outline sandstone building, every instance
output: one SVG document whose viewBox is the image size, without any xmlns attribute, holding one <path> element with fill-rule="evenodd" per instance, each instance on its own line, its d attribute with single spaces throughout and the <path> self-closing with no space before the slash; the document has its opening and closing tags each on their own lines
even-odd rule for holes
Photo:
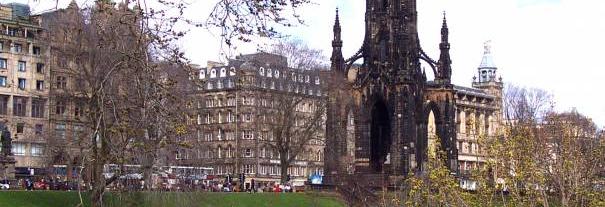
<svg viewBox="0 0 605 207">
<path fill-rule="evenodd" d="M 44 35 L 44 29 L 38 24 L 37 17 L 31 16 L 28 5 L 12 3 L 0 6 L 0 116 L 3 122 L 7 124 L 13 138 L 12 149 L 16 161 L 14 174 L 19 178 L 42 174 L 46 163 L 44 154 L 49 126 L 48 125 L 48 98 L 50 81 L 48 67 L 49 51 L 48 44 L 40 38 Z"/>
<path fill-rule="evenodd" d="M 262 120 L 266 118 L 262 112 L 266 109 L 272 107 L 271 95 L 278 94 L 293 97 L 303 97 L 311 102 L 323 96 L 319 71 L 314 69 L 298 69 L 288 68 L 286 57 L 265 53 L 252 54 L 239 56 L 225 65 L 210 62 L 206 68 L 200 68 L 195 81 L 200 84 L 191 93 L 193 109 L 193 118 L 191 124 L 196 131 L 191 139 L 194 148 L 181 148 L 176 155 L 179 165 L 187 165 L 212 167 L 217 178 L 224 180 L 224 176 L 231 175 L 235 177 L 240 173 L 246 173 L 246 185 L 250 185 L 252 179 L 258 184 L 262 185 L 271 182 L 278 182 L 280 178 L 280 162 L 277 151 L 270 148 L 269 143 L 274 142 L 273 135 L 266 124 Z M 314 140 L 309 143 L 294 161 L 288 171 L 294 183 L 300 186 L 312 173 L 323 173 L 323 135 L 318 140 Z M 304 105 L 299 108 L 301 112 L 309 109 Z"/>
</svg>

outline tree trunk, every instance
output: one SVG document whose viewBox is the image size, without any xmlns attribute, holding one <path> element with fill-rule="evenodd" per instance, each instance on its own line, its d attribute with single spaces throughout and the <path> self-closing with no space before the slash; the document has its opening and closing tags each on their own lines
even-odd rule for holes
<svg viewBox="0 0 605 207">
<path fill-rule="evenodd" d="M 105 188 L 105 183 L 103 175 L 103 164 L 97 159 L 93 161 L 93 168 L 92 183 L 91 202 L 91 206 L 94 207 L 102 207 L 103 205 L 103 196 Z"/>
<path fill-rule="evenodd" d="M 290 164 L 288 161 L 287 154 L 287 152 L 280 152 L 280 165 L 281 171 L 280 175 L 281 175 L 280 181 L 283 185 L 284 184 L 287 182 L 288 174 L 288 168 Z"/>
<path fill-rule="evenodd" d="M 144 161 L 142 166 L 143 170 L 143 177 L 144 185 L 142 186 L 144 190 L 151 190 L 152 186 L 152 180 L 151 182 L 152 176 L 153 166 L 153 162 L 155 158 L 155 156 L 147 154 L 146 156 L 145 154 L 143 159 Z"/>
</svg>

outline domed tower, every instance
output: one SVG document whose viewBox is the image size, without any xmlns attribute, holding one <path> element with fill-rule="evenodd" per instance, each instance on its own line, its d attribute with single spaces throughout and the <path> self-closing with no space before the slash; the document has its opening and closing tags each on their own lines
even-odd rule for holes
<svg viewBox="0 0 605 207">
<path fill-rule="evenodd" d="M 473 77 L 472 87 L 480 89 L 487 93 L 496 97 L 494 103 L 494 104 L 498 110 L 495 114 L 497 120 L 501 120 L 502 112 L 502 103 L 503 85 L 502 78 L 497 75 L 497 68 L 494 62 L 492 54 L 491 41 L 486 41 L 484 44 L 484 51 L 482 59 L 480 64 L 477 70 L 477 76 Z"/>
</svg>

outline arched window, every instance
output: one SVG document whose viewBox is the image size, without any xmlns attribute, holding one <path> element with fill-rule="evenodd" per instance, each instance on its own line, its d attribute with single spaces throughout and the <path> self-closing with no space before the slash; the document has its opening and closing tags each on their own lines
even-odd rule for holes
<svg viewBox="0 0 605 207">
<path fill-rule="evenodd" d="M 220 73 L 220 77 L 225 77 L 227 74 L 226 68 L 221 68 Z"/>
<path fill-rule="evenodd" d="M 205 79 L 206 77 L 206 73 L 205 69 L 201 69 L 199 72 L 199 79 Z"/>
<path fill-rule="evenodd" d="M 310 76 L 308 75 L 306 75 L 305 80 L 306 83 L 309 83 L 310 81 Z"/>
<path fill-rule="evenodd" d="M 217 72 L 216 69 L 212 69 L 210 74 L 210 78 L 215 78 L 217 76 Z"/>
<path fill-rule="evenodd" d="M 265 71 L 263 67 L 260 67 L 259 72 L 260 75 L 263 76 L 265 75 Z"/>
<path fill-rule="evenodd" d="M 268 68 L 270 69 L 267 69 L 266 77 L 267 76 L 268 77 L 272 77 L 273 74 L 272 69 Z"/>
<path fill-rule="evenodd" d="M 315 84 L 318 85 L 320 84 L 320 79 L 317 75 L 315 78 Z"/>
<path fill-rule="evenodd" d="M 275 72 L 273 73 L 275 73 L 274 77 L 277 78 L 279 78 L 280 73 L 279 70 L 275 70 Z"/>
<path fill-rule="evenodd" d="M 231 67 L 230 70 L 230 74 L 228 75 L 232 76 L 235 76 L 236 75 L 236 71 L 235 67 Z"/>
<path fill-rule="evenodd" d="M 217 158 L 222 158 L 222 147 L 220 146 L 218 146 L 217 153 Z"/>
</svg>

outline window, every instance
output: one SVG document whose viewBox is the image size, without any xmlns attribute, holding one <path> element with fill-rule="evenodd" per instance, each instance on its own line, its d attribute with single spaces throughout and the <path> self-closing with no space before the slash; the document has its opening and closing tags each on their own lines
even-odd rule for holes
<svg viewBox="0 0 605 207">
<path fill-rule="evenodd" d="M 26 97 L 22 97 L 14 96 L 13 99 L 13 115 L 16 116 L 26 116 L 26 111 L 27 99 Z"/>
<path fill-rule="evenodd" d="M 272 69 L 268 69 L 267 72 L 266 76 L 268 77 L 272 77 Z"/>
<path fill-rule="evenodd" d="M 83 115 L 83 104 L 79 103 L 81 104 L 75 104 L 74 109 L 74 115 L 75 117 L 79 117 Z"/>
<path fill-rule="evenodd" d="M 225 77 L 227 73 L 226 69 L 225 68 L 221 68 L 220 73 L 220 77 Z"/>
<path fill-rule="evenodd" d="M 36 72 L 39 73 L 44 73 L 44 69 L 45 65 L 42 63 L 36 63 Z"/>
<path fill-rule="evenodd" d="M 199 72 L 199 79 L 205 79 L 206 77 L 206 73 L 204 69 L 201 69 Z"/>
<path fill-rule="evenodd" d="M 7 95 L 0 95 L 0 114 L 5 115 L 9 112 L 7 112 L 8 106 L 9 96 Z"/>
<path fill-rule="evenodd" d="M 65 113 L 66 105 L 65 101 L 61 100 L 57 100 L 56 102 L 55 109 L 55 114 L 59 115 L 63 115 Z"/>
<path fill-rule="evenodd" d="M 212 141 L 212 133 L 206 133 L 205 136 L 205 140 L 208 141 Z"/>
<path fill-rule="evenodd" d="M 236 104 L 236 99 L 233 97 L 228 97 L 227 100 L 227 106 L 235 106 Z"/>
<path fill-rule="evenodd" d="M 26 79 L 22 78 L 18 78 L 18 88 L 22 90 L 24 90 L 26 86 Z"/>
<path fill-rule="evenodd" d="M 244 153 L 244 157 L 252 157 L 252 149 L 248 148 L 246 148 Z"/>
<path fill-rule="evenodd" d="M 32 144 L 31 147 L 31 155 L 34 156 L 42 156 L 44 149 L 43 145 L 39 144 Z"/>
<path fill-rule="evenodd" d="M 243 98 L 242 96 L 242 101 L 243 105 L 253 105 L 254 103 L 254 99 L 252 98 L 248 98 L 244 96 Z"/>
<path fill-rule="evenodd" d="M 242 139 L 252 139 L 254 138 L 253 133 L 252 131 L 243 131 L 242 134 Z"/>
<path fill-rule="evenodd" d="M 32 99 L 32 107 L 31 116 L 34 117 L 38 118 L 42 118 L 44 117 L 45 101 L 47 100 L 41 99 Z"/>
<path fill-rule="evenodd" d="M 236 71 L 235 67 L 231 67 L 230 70 L 230 76 L 235 76 L 236 74 L 235 69 Z"/>
<path fill-rule="evenodd" d="M 235 137 L 233 132 L 227 132 L 225 133 L 226 139 L 227 140 L 235 140 Z"/>
<path fill-rule="evenodd" d="M 212 69 L 210 74 L 210 78 L 215 78 L 217 75 L 216 69 Z"/>
<path fill-rule="evenodd" d="M 224 131 L 222 129 L 218 129 L 218 132 L 217 137 L 218 141 L 222 141 L 224 137 Z"/>
<path fill-rule="evenodd" d="M 12 146 L 12 151 L 14 155 L 25 155 L 25 144 L 21 143 L 13 143 Z"/>
<path fill-rule="evenodd" d="M 36 90 L 40 91 L 44 90 L 44 81 L 40 80 L 37 80 L 36 83 Z"/>
<path fill-rule="evenodd" d="M 217 89 L 222 89 L 223 87 L 223 83 L 220 79 L 218 82 L 217 80 Z"/>
<path fill-rule="evenodd" d="M 244 173 L 248 174 L 252 174 L 253 172 L 252 165 L 246 164 L 248 165 L 243 165 L 243 169 Z"/>
<path fill-rule="evenodd" d="M 64 140 L 66 137 L 65 138 L 66 125 L 62 123 L 58 123 L 60 124 L 56 124 L 55 129 L 55 137 L 60 140 Z"/>
<path fill-rule="evenodd" d="M 13 47 L 13 52 L 17 53 L 21 53 L 22 51 L 22 45 L 20 44 L 14 44 Z"/>
<path fill-rule="evenodd" d="M 319 77 L 315 77 L 315 84 L 318 85 L 320 84 L 320 78 Z"/>
<path fill-rule="evenodd" d="M 35 124 L 34 128 L 35 134 L 36 135 L 42 135 L 43 133 L 43 125 L 41 124 Z"/>
<path fill-rule="evenodd" d="M 275 76 L 273 77 L 278 78 L 279 78 L 280 73 L 279 70 L 275 70 Z"/>
<path fill-rule="evenodd" d="M 0 69 L 7 69 L 7 59 L 3 58 L 0 58 Z"/>
<path fill-rule="evenodd" d="M 84 127 L 81 125 L 74 125 L 73 130 L 73 139 L 76 140 L 81 140 L 86 137 L 83 137 L 84 133 Z"/>
<path fill-rule="evenodd" d="M 252 121 L 252 117 L 251 119 L 252 115 L 250 113 L 246 113 L 244 114 L 243 115 L 243 120 L 241 121 L 246 122 L 250 122 Z"/>
<path fill-rule="evenodd" d="M 62 76 L 57 76 L 56 80 L 56 84 L 58 89 L 64 89 L 66 88 L 67 80 L 66 82 L 66 77 Z"/>
<path fill-rule="evenodd" d="M 34 46 L 32 51 L 33 55 L 40 55 L 41 53 L 41 48 L 36 46 Z"/>
<path fill-rule="evenodd" d="M 265 72 L 263 67 L 260 67 L 259 72 L 260 75 L 263 76 L 265 75 Z"/>
<path fill-rule="evenodd" d="M 7 77 L 5 76 L 0 76 L 0 86 L 2 87 L 6 87 L 7 85 Z"/>
<path fill-rule="evenodd" d="M 207 89 L 210 90 L 214 89 L 213 88 L 213 83 L 209 81 L 208 81 L 207 85 Z"/>
<path fill-rule="evenodd" d="M 308 83 L 310 82 L 310 77 L 311 76 L 307 75 L 305 77 L 305 82 Z"/>
<path fill-rule="evenodd" d="M 25 124 L 23 123 L 17 123 L 16 126 L 16 133 L 20 134 L 23 133 L 24 133 Z"/>
<path fill-rule="evenodd" d="M 234 113 L 233 113 L 230 111 L 228 111 L 227 116 L 227 122 L 230 123 L 234 122 L 236 118 L 235 117 Z"/>
</svg>

